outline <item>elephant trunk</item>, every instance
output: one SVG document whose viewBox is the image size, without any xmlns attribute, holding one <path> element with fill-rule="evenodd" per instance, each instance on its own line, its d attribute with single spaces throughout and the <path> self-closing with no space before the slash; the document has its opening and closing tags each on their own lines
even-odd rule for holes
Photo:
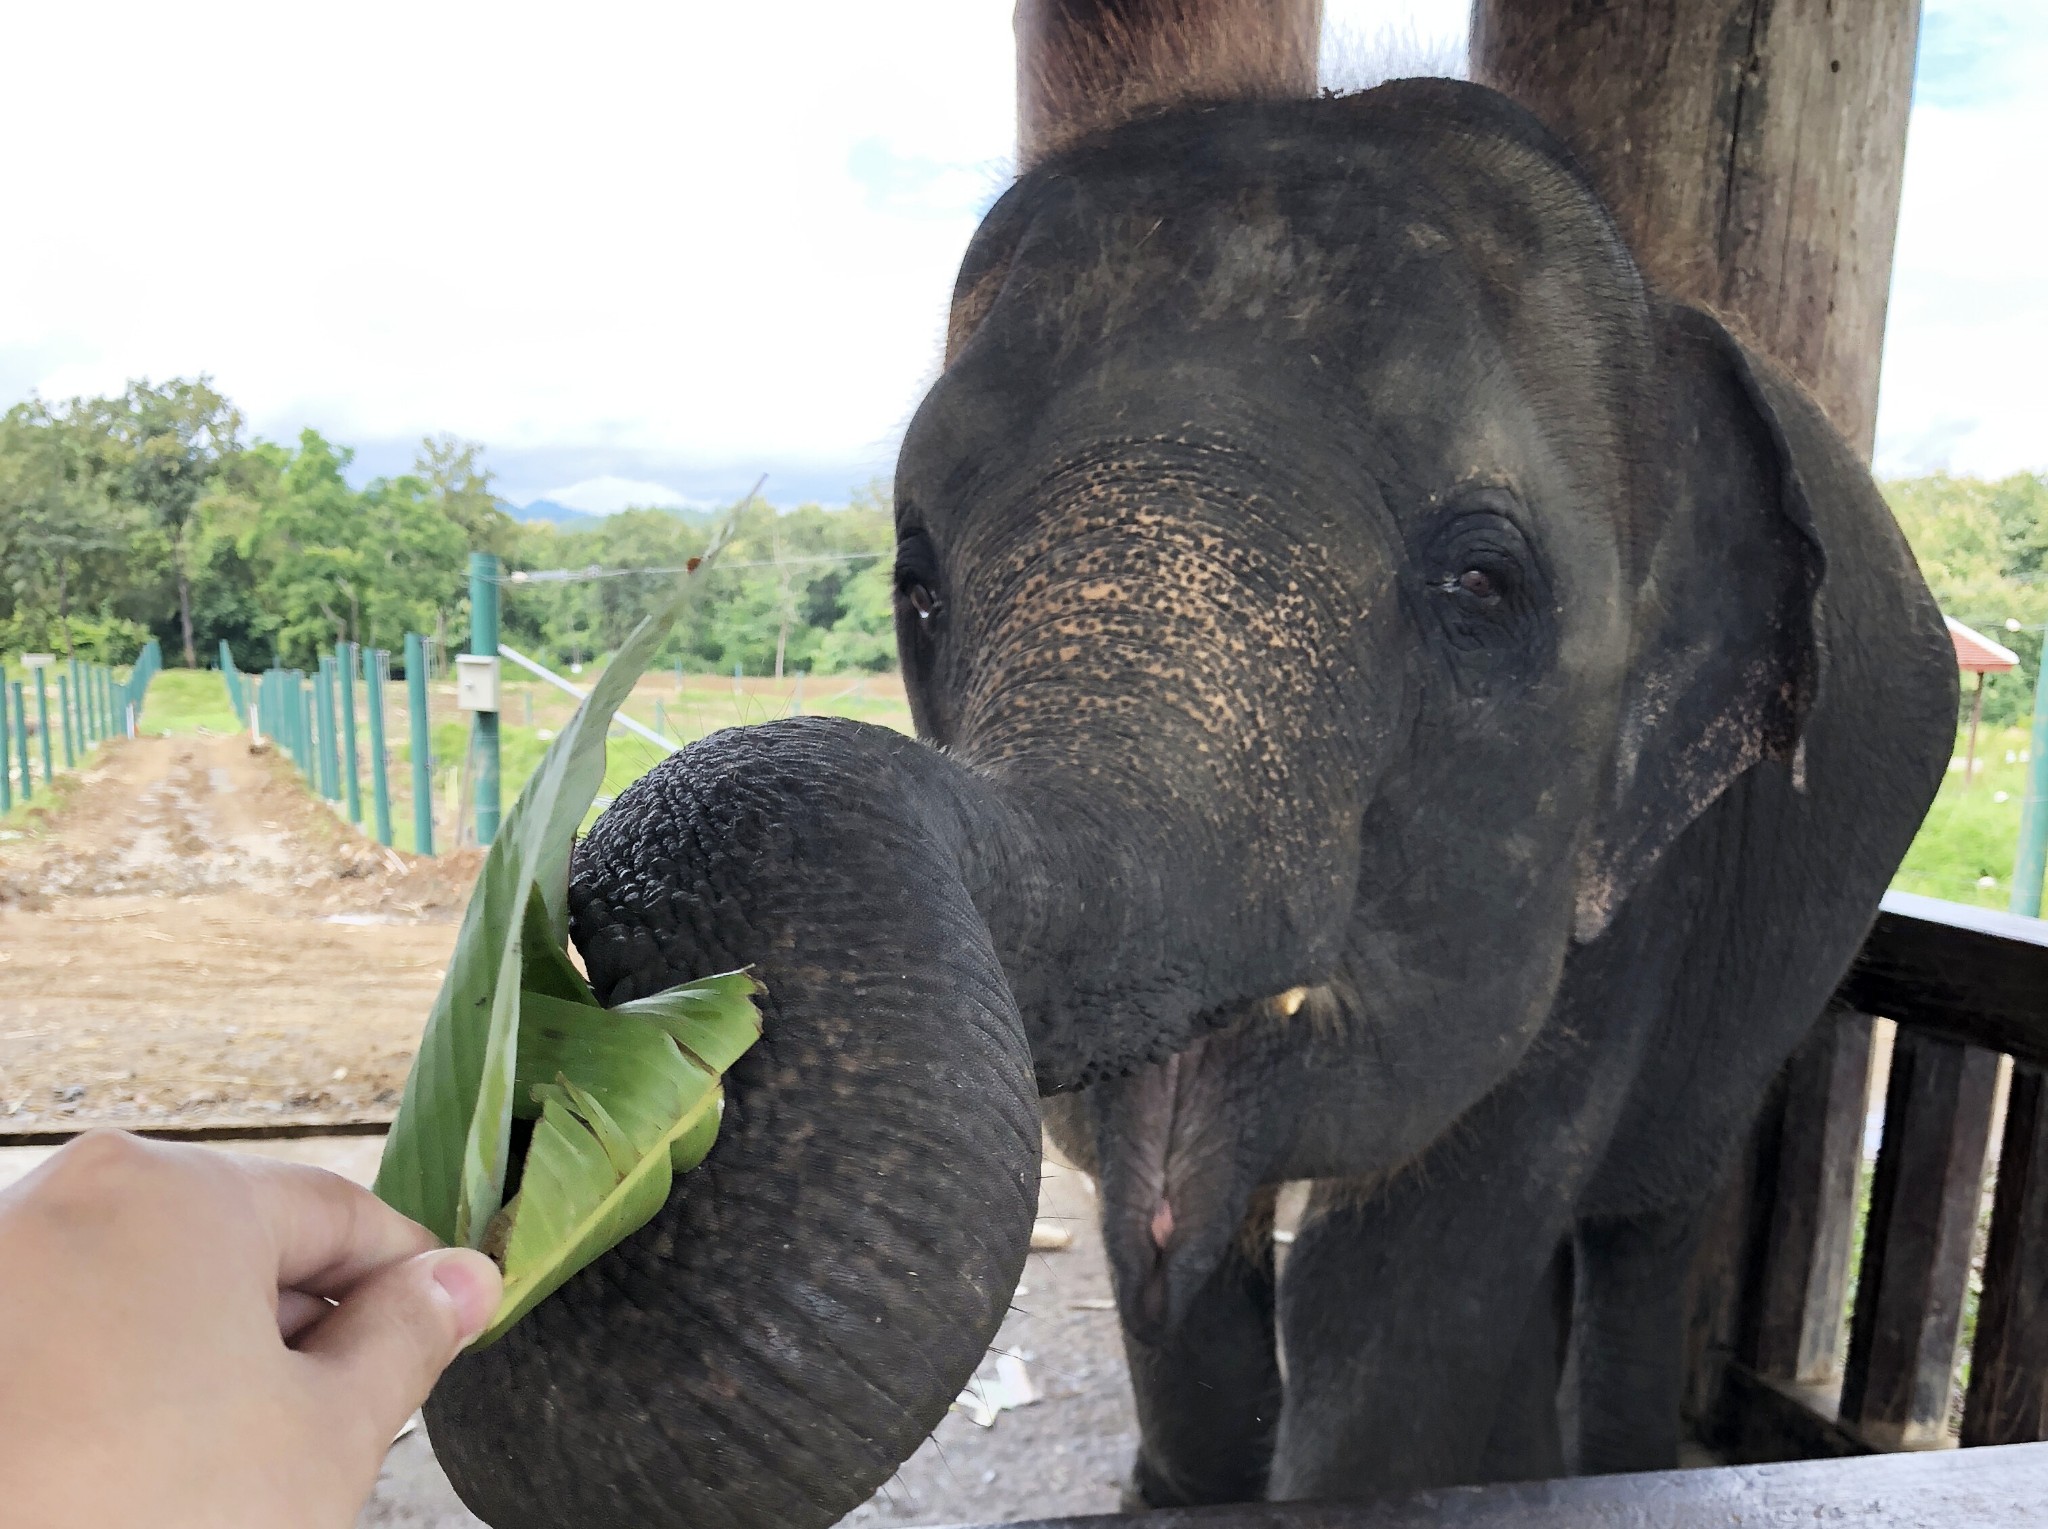
<svg viewBox="0 0 2048 1529">
<path fill-rule="evenodd" d="M 1038 1189 L 1039 1125 L 1029 1049 L 985 923 L 919 801 L 877 753 L 795 728 L 778 748 L 739 732 L 705 742 L 626 792 L 578 850 L 571 927 L 600 996 L 614 1003 L 694 975 L 751 963 L 765 982 L 763 1039 L 729 1074 L 724 1119 L 713 1152 L 648 1225 L 569 1282 L 496 1345 L 456 1362 L 426 1409 L 435 1451 L 464 1501 L 496 1529 L 730 1529 L 829 1525 L 866 1498 L 937 1424 L 986 1351 L 1024 1264 Z"/>
<path fill-rule="evenodd" d="M 987 1349 L 1021 1271 L 1036 1203 L 1040 1127 L 1036 1093 L 1125 1069 L 1186 1042 L 1215 981 L 1201 954 L 1228 943 L 1190 918 L 1181 944 L 1168 904 L 1193 878 L 1161 872 L 1156 822 L 1145 834 L 996 778 L 897 734 L 838 720 L 802 719 L 716 735 L 685 750 L 624 793 L 577 852 L 571 928 L 599 995 L 611 1004 L 711 971 L 752 964 L 766 985 L 764 1038 L 729 1075 L 725 1116 L 713 1153 L 647 1226 L 570 1281 L 500 1342 L 451 1368 L 426 1412 L 436 1451 L 465 1502 L 499 1529 L 828 1525 L 870 1495 L 938 1422 Z"/>
</svg>

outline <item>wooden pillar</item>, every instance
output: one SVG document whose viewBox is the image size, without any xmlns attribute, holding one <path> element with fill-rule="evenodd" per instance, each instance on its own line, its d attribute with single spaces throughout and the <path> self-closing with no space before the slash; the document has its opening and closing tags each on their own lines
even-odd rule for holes
<svg viewBox="0 0 2048 1529">
<path fill-rule="evenodd" d="M 1895 1039 L 1882 1144 L 1875 1167 L 1839 1418 L 1872 1444 L 1885 1449 L 1934 1446 L 1944 1437 L 1984 1178 L 1999 1060 L 1996 1053 L 1902 1028 Z"/>
<path fill-rule="evenodd" d="M 1016 11 L 1019 166 L 1024 169 L 1080 137 L 1156 107 L 1185 100 L 1311 96 L 1316 90 L 1322 0 L 1018 0 Z"/>
<path fill-rule="evenodd" d="M 1585 163 L 1653 282 L 1666 292 L 1710 307 L 1807 385 L 1854 448 L 1868 459 L 1874 439 L 1878 372 L 1891 269 L 1918 24 L 1918 0 L 1612 0 L 1474 0 L 1473 76 L 1515 97 L 1566 139 Z"/>
<path fill-rule="evenodd" d="M 2016 1061 L 2011 1084 L 1990 1236 L 1962 1435 L 1965 1446 L 2019 1443 L 2048 1439 L 2048 1073 L 2038 1066 Z"/>
<path fill-rule="evenodd" d="M 1823 1386 L 1839 1376 L 1841 1326 L 1855 1226 L 1858 1175 L 1870 1090 L 1872 1022 L 1867 1015 L 1831 1010 L 1788 1064 L 1774 1193 L 1769 1197 L 1770 1231 L 1762 1252 L 1764 1267 L 1743 1355 L 1752 1370 L 1770 1380 Z"/>
</svg>

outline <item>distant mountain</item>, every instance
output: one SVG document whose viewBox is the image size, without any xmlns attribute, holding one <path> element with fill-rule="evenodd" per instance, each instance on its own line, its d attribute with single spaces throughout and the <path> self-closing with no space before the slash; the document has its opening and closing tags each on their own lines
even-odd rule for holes
<svg viewBox="0 0 2048 1529">
<path fill-rule="evenodd" d="M 528 522 L 547 522 L 573 528 L 595 524 L 601 518 L 546 499 L 539 499 L 522 506 L 500 499 L 499 507 L 515 519 Z"/>
</svg>

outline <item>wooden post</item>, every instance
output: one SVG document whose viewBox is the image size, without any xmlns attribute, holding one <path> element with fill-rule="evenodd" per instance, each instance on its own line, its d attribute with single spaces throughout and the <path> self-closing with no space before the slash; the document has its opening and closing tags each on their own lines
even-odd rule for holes
<svg viewBox="0 0 2048 1529">
<path fill-rule="evenodd" d="M 1745 1356 L 1752 1369 L 1771 1380 L 1822 1386 L 1839 1375 L 1839 1342 L 1856 1213 L 1857 1181 L 1869 1095 L 1873 1021 L 1866 1015 L 1831 1010 L 1789 1063 L 1763 1276 Z"/>
<path fill-rule="evenodd" d="M 1975 771 L 1975 761 L 1984 691 L 1985 675 L 1983 671 L 1978 671 L 1976 676 L 1967 749 L 1964 788 L 1969 788 L 1973 783 Z"/>
<path fill-rule="evenodd" d="M 1853 447 L 1870 456 L 1917 33 L 1919 0 L 1610 0 L 1474 0 L 1473 76 L 1520 100 L 1570 143 L 1598 185 L 1651 280 L 1666 292 L 1713 308 L 1811 389 Z"/>
<path fill-rule="evenodd" d="M 2048 1439 L 2048 1076 L 2042 1068 L 2015 1060 L 2011 1083 L 1962 1433 L 1964 1446 L 2033 1442 Z"/>
<path fill-rule="evenodd" d="M 1840 1420 L 1881 1449 L 1927 1447 L 1943 1441 L 1985 1170 L 1998 1067 L 1998 1054 L 1901 1027 L 1895 1039 L 1883 1137 L 1874 1176 L 1840 1409 Z"/>
<path fill-rule="evenodd" d="M 1014 19 L 1017 61 L 1019 168 L 1026 168 L 1086 134 L 1177 101 L 1311 96 L 1316 90 L 1322 0 L 1018 0 Z"/>
</svg>

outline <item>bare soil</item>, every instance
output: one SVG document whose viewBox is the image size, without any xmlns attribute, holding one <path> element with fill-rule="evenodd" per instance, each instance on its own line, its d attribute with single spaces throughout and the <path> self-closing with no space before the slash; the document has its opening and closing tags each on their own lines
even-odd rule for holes
<svg viewBox="0 0 2048 1529">
<path fill-rule="evenodd" d="M 386 1118 L 393 1110 L 481 858 L 474 852 L 418 860 L 381 848 L 307 793 L 281 761 L 242 738 L 203 735 L 116 741 L 53 810 L 0 848 L 0 1135 L 87 1125 L 218 1125 Z"/>
</svg>

